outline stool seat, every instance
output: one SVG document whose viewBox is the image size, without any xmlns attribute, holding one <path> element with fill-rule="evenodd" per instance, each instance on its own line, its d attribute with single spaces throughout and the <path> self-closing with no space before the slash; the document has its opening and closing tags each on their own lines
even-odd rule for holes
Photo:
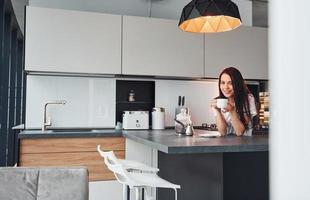
<svg viewBox="0 0 310 200">
<path fill-rule="evenodd" d="M 128 178 L 130 178 L 131 182 L 129 186 L 133 187 L 138 186 L 158 187 L 165 188 L 171 188 L 180 189 L 180 185 L 177 185 L 169 182 L 161 178 L 156 174 L 147 173 L 143 173 L 129 172 L 131 173 L 127 173 Z"/>
<path fill-rule="evenodd" d="M 157 168 L 151 167 L 142 163 L 130 160 L 119 159 L 119 164 L 120 164 L 126 169 L 129 171 L 135 171 L 155 173 L 159 171 L 159 169 Z"/>
</svg>

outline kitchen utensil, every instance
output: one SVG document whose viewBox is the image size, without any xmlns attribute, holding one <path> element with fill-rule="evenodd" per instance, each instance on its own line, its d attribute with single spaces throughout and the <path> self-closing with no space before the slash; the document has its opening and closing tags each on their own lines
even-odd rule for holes
<svg viewBox="0 0 310 200">
<path fill-rule="evenodd" d="M 152 110 L 152 129 L 165 129 L 165 109 L 161 107 L 154 107 Z"/>
<path fill-rule="evenodd" d="M 176 115 L 180 113 L 181 108 L 181 104 L 182 98 L 181 96 L 178 96 L 178 105 L 175 109 L 175 118 L 176 116 Z"/>
<path fill-rule="evenodd" d="M 194 130 L 192 125 L 190 124 L 191 125 L 187 125 L 185 133 L 186 136 L 192 136 L 194 134 Z"/>
<path fill-rule="evenodd" d="M 186 130 L 186 128 L 184 124 L 180 121 L 176 119 L 175 118 L 175 122 L 177 122 L 175 125 L 175 127 L 176 133 L 181 134 L 185 134 Z"/>
<path fill-rule="evenodd" d="M 185 95 L 184 97 L 183 95 L 182 100 L 181 106 L 184 106 L 185 104 Z"/>
<path fill-rule="evenodd" d="M 202 126 L 197 128 L 199 129 L 213 131 L 217 131 L 217 127 L 216 124 L 212 124 L 202 123 Z"/>
</svg>

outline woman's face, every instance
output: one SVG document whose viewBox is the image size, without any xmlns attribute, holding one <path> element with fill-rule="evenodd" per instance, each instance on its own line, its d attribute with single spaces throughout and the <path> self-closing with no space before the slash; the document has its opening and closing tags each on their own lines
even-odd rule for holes
<svg viewBox="0 0 310 200">
<path fill-rule="evenodd" d="M 225 74 L 222 74 L 220 81 L 220 89 L 223 94 L 226 98 L 232 98 L 234 95 L 233 87 L 231 78 L 230 77 L 228 74 L 224 73 Z"/>
</svg>

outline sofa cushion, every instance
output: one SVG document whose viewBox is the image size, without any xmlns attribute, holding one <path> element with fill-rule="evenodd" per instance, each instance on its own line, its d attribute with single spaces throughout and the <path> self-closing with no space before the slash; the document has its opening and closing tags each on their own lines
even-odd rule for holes
<svg viewBox="0 0 310 200">
<path fill-rule="evenodd" d="M 38 168 L 16 167 L 0 167 L 0 200 L 70 200 L 88 200 L 88 172 L 86 167 L 64 167 L 60 168 L 58 167 Z"/>
<path fill-rule="evenodd" d="M 84 200 L 88 199 L 88 177 L 87 170 L 83 169 L 74 168 L 66 169 L 57 169 L 50 168 L 46 169 L 40 169 L 39 180 L 38 185 L 37 200 L 56 200 L 60 199 L 69 200 Z"/>
<path fill-rule="evenodd" d="M 37 190 L 38 174 L 39 170 L 37 169 L 27 169 L 11 170 L 14 168 L 0 168 L 0 199 L 13 200 L 13 199 L 34 200 L 36 199 Z"/>
</svg>

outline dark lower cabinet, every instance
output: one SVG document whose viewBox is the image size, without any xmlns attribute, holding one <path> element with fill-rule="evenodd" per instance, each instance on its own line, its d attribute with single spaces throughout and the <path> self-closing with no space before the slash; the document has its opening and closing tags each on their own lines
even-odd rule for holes
<svg viewBox="0 0 310 200">
<path fill-rule="evenodd" d="M 269 198 L 269 171 L 268 156 L 268 152 L 245 152 L 241 153 L 227 153 L 223 154 L 223 183 L 224 193 L 223 199 L 226 200 L 268 200 Z"/>
<path fill-rule="evenodd" d="M 159 151 L 158 156 L 159 176 L 173 183 L 181 185 L 181 188 L 178 192 L 178 200 L 257 200 L 269 200 L 269 183 L 268 160 L 268 152 L 252 152 L 230 153 L 187 154 L 166 154 Z M 157 200 L 169 200 L 174 199 L 174 192 L 170 189 L 157 189 Z"/>
</svg>

